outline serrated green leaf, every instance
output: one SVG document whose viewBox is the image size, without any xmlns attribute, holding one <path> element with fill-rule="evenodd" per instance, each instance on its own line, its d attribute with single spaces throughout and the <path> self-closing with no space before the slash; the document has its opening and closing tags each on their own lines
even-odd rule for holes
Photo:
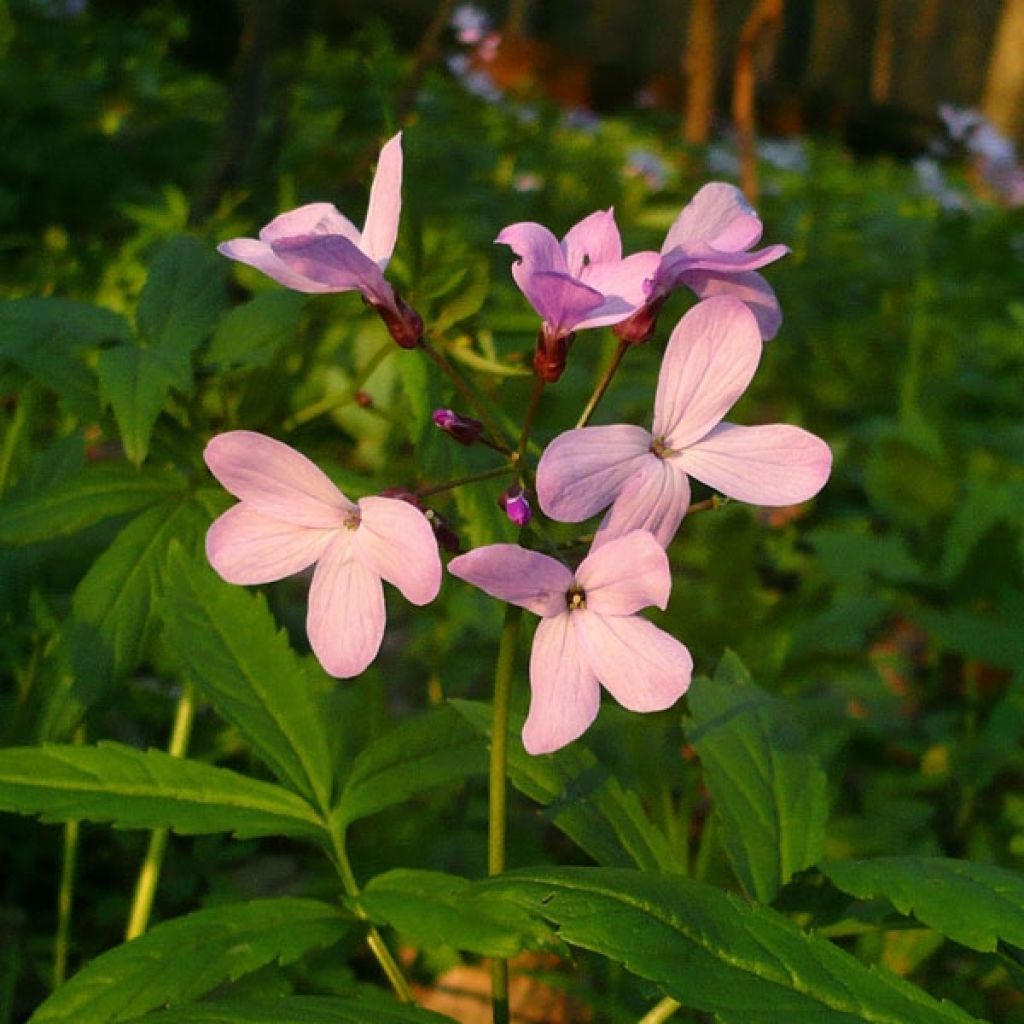
<svg viewBox="0 0 1024 1024">
<path fill-rule="evenodd" d="M 75 745 L 49 745 L 0 749 L 0 810 L 37 815 L 46 823 L 80 819 L 109 822 L 120 828 L 152 828 L 167 826 L 182 834 L 231 832 L 238 836 L 279 835 L 319 837 L 322 831 L 318 817 L 307 803 L 285 789 L 220 767 L 172 756 L 158 750 L 142 751 L 116 743 L 101 743 L 96 747 Z"/>
<path fill-rule="evenodd" d="M 886 971 L 870 968 L 824 939 L 802 932 L 791 920 L 767 907 L 750 904 L 715 887 L 689 879 L 619 869 L 566 867 L 517 871 L 479 885 L 497 890 L 557 926 L 560 939 L 617 961 L 637 976 L 651 980 L 688 1008 L 716 1014 L 722 1024 L 773 1024 L 794 1019 L 806 1024 L 978 1024 L 977 1020 L 949 1002 L 939 1003 L 923 991 Z"/>
<path fill-rule="evenodd" d="M 109 517 L 138 511 L 184 489 L 184 478 L 179 474 L 166 471 L 138 471 L 122 464 L 104 463 L 88 467 L 70 479 L 60 479 L 41 491 L 12 500 L 0 507 L 0 543 L 21 545 L 73 534 Z"/>
<path fill-rule="evenodd" d="M 203 361 L 207 366 L 234 367 L 255 367 L 269 364 L 278 350 L 293 338 L 307 297 L 302 294 L 284 290 L 262 292 L 249 301 L 233 309 L 220 320 Z"/>
<path fill-rule="evenodd" d="M 513 714 L 510 722 L 509 779 L 515 788 L 546 808 L 545 817 L 599 863 L 608 866 L 637 866 L 647 870 L 668 872 L 679 871 L 679 864 L 663 834 L 648 818 L 637 795 L 625 789 L 584 745 L 578 742 L 551 755 L 536 757 L 527 753 L 521 744 L 522 716 Z M 488 704 L 459 700 L 451 703 L 481 733 L 490 735 L 490 708 Z"/>
<path fill-rule="evenodd" d="M 30 1018 L 31 1024 L 98 1024 L 135 1019 L 154 1008 L 191 1002 L 220 985 L 275 961 L 290 963 L 310 950 L 326 948 L 338 942 L 352 922 L 339 908 L 315 900 L 282 898 L 231 904 L 203 910 L 154 926 L 147 934 L 100 955 L 52 994 Z M 189 1006 L 183 1013 L 202 1012 L 202 1008 Z M 230 1016 L 210 1020 L 232 1020 Z M 191 1016 L 178 1019 L 199 1020 Z"/>
<path fill-rule="evenodd" d="M 137 1020 L 159 1024 L 453 1024 L 453 1019 L 414 1006 L 389 1004 L 376 1000 L 305 996 L 289 996 L 268 1003 L 247 1001 L 206 1002 L 149 1014 Z"/>
<path fill-rule="evenodd" d="M 377 876 L 368 883 L 358 898 L 358 903 L 375 922 L 392 926 L 413 942 L 427 949 L 442 945 L 487 956 L 509 958 L 528 948 L 535 949 L 551 945 L 554 940 L 549 928 L 515 904 L 492 893 L 480 892 L 469 879 L 434 871 L 399 869 Z"/>
<path fill-rule="evenodd" d="M 285 783 L 326 811 L 330 803 L 333 771 L 324 721 L 318 716 L 306 672 L 270 613 L 263 598 L 227 584 L 172 542 L 168 563 L 168 586 L 162 603 L 164 628 L 171 646 L 190 677 L 222 715 L 237 726 L 252 745 L 255 754 Z"/>
<path fill-rule="evenodd" d="M 807 735 L 783 702 L 772 698 L 752 684 L 746 669 L 732 652 L 724 655 L 713 679 L 695 678 L 688 695 L 689 718 L 685 726 L 688 739 L 699 755 L 722 829 L 723 842 L 734 870 L 748 896 L 769 903 L 796 872 L 817 863 L 822 854 L 827 816 L 826 776 L 808 746 Z"/>
<path fill-rule="evenodd" d="M 884 857 L 867 860 L 825 862 L 818 867 L 838 888 L 860 899 L 885 898 L 902 914 L 910 916 L 961 944 L 983 952 L 995 951 L 999 940 L 1024 948 L 1024 876 L 989 864 L 937 857 Z"/>
<path fill-rule="evenodd" d="M 487 771 L 487 749 L 481 736 L 450 707 L 441 707 L 404 722 L 365 748 L 355 759 L 344 785 L 335 816 L 344 827 L 356 820 L 405 801 L 416 794 Z"/>
</svg>

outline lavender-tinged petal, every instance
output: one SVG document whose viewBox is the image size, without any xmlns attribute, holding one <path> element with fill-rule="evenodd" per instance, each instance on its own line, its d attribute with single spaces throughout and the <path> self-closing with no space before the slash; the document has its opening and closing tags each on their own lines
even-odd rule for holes
<svg viewBox="0 0 1024 1024">
<path fill-rule="evenodd" d="M 649 298 L 650 284 L 657 272 L 661 261 L 660 255 L 652 250 L 635 253 L 622 260 L 608 263 L 593 263 L 585 268 L 581 277 L 582 282 L 606 296 L 617 296 L 634 305 L 642 305 Z"/>
<path fill-rule="evenodd" d="M 237 238 L 220 244 L 216 247 L 222 255 L 255 268 L 274 280 L 288 288 L 305 293 L 325 293 L 333 290 L 330 286 L 311 280 L 290 267 L 277 256 L 267 243 L 247 238 Z"/>
<path fill-rule="evenodd" d="M 429 522 L 422 512 L 409 503 L 398 499 L 372 496 L 359 500 L 361 522 L 352 539 L 353 555 L 379 576 L 399 589 L 406 598 L 415 605 L 426 605 L 436 597 L 440 587 L 441 567 L 436 538 Z"/>
<path fill-rule="evenodd" d="M 565 565 L 553 558 L 514 544 L 495 544 L 475 549 L 448 562 L 448 571 L 458 578 L 474 585 L 493 597 L 522 607 L 540 616 L 558 615 L 566 609 L 566 595 L 573 582 L 572 573 Z"/>
<path fill-rule="evenodd" d="M 769 341 L 777 334 L 782 321 L 781 308 L 773 288 L 761 274 L 754 272 L 725 275 L 700 271 L 690 271 L 682 275 L 681 282 L 691 288 L 702 300 L 719 295 L 728 295 L 743 301 L 756 317 L 763 340 Z"/>
<path fill-rule="evenodd" d="M 551 442 L 542 454 L 537 470 L 537 495 L 542 510 L 551 518 L 564 522 L 579 522 L 600 511 L 614 500 L 627 480 L 639 471 L 648 460 L 657 461 L 650 451 L 651 435 L 640 427 L 629 425 L 611 425 L 575 429 L 561 434 Z"/>
<path fill-rule="evenodd" d="M 646 620 L 636 616 L 604 616 L 592 611 L 575 613 L 579 643 L 591 668 L 601 683 L 624 708 L 638 712 L 654 712 L 670 708 L 688 689 L 692 672 L 692 659 L 686 647 L 673 637 Z"/>
<path fill-rule="evenodd" d="M 512 268 L 513 277 L 533 308 L 554 333 L 561 335 L 571 333 L 589 313 L 603 304 L 604 298 L 600 293 L 578 282 L 561 272 L 535 271 L 525 263 L 515 263 Z"/>
<path fill-rule="evenodd" d="M 401 131 L 389 140 L 381 150 L 370 193 L 368 209 L 359 247 L 383 271 L 391 258 L 397 238 L 401 206 L 401 190 L 403 170 L 403 155 L 401 141 Z"/>
<path fill-rule="evenodd" d="M 820 491 L 830 475 L 832 457 L 828 444 L 812 434 L 792 425 L 739 426 L 723 422 L 703 440 L 687 449 L 676 461 L 685 471 L 721 493 L 738 500 L 761 506 L 784 506 L 808 500 Z"/>
<path fill-rule="evenodd" d="M 358 290 L 376 305 L 394 305 L 393 291 L 384 279 L 380 267 L 349 240 L 340 236 L 302 235 L 282 239 L 272 244 L 273 251 L 290 268 L 305 277 L 328 286 L 330 291 Z"/>
<path fill-rule="evenodd" d="M 504 244 L 509 246 L 522 263 L 535 271 L 554 271 L 568 274 L 568 268 L 565 257 L 556 237 L 544 226 L 535 222 L 520 222 L 506 226 L 495 239 L 496 244 Z"/>
<path fill-rule="evenodd" d="M 604 211 L 597 211 L 584 218 L 570 229 L 561 242 L 561 248 L 565 256 L 568 271 L 573 277 L 580 278 L 586 266 L 590 264 L 621 261 L 622 248 L 620 234 L 614 218 L 614 212 L 611 208 Z"/>
<path fill-rule="evenodd" d="M 635 531 L 592 550 L 576 571 L 576 581 L 585 591 L 587 609 L 601 615 L 630 615 L 653 604 L 663 610 L 667 605 L 672 583 L 667 555 L 653 535 L 646 531 Z"/>
<path fill-rule="evenodd" d="M 269 244 L 284 238 L 310 234 L 342 236 L 358 246 L 360 235 L 359 231 L 351 221 L 337 210 L 333 204 L 319 202 L 305 205 L 278 215 L 261 230 L 259 236 L 261 241 Z"/>
<path fill-rule="evenodd" d="M 685 282 L 685 274 L 694 271 L 707 271 L 736 275 L 760 269 L 788 255 L 791 249 L 784 245 L 772 245 L 756 251 L 727 252 L 721 253 L 709 250 L 697 252 L 676 249 L 663 255 L 657 276 L 658 282 L 664 288 L 674 288 Z"/>
<path fill-rule="evenodd" d="M 595 675 L 580 650 L 575 621 L 580 612 L 565 613 L 540 621 L 534 638 L 530 662 L 531 701 L 528 716 L 523 729 L 523 743 L 528 753 L 535 755 L 553 752 L 578 738 L 596 718 L 600 704 L 600 689 Z"/>
<path fill-rule="evenodd" d="M 719 296 L 700 302 L 684 315 L 670 336 L 659 375 L 652 432 L 656 438 L 663 438 L 672 449 L 680 450 L 703 436 L 718 423 L 745 390 L 753 376 L 762 353 L 761 334 L 753 314 L 741 301 L 727 296 Z"/>
<path fill-rule="evenodd" d="M 245 502 L 232 507 L 215 520 L 206 535 L 206 555 L 213 568 L 229 583 L 247 585 L 272 582 L 300 572 L 317 560 L 335 535 L 336 530 L 300 526 L 261 515 Z"/>
<path fill-rule="evenodd" d="M 676 248 L 692 251 L 708 246 L 721 251 L 737 251 L 748 249 L 759 241 L 763 230 L 761 220 L 737 187 L 728 184 L 715 182 L 703 186 L 681 212 L 669 230 L 662 248 L 664 254 Z"/>
<path fill-rule="evenodd" d="M 358 675 L 376 658 L 384 633 L 386 617 L 383 589 L 380 578 L 359 560 L 352 557 L 350 532 L 341 530 L 328 548 L 315 569 L 309 596 L 307 632 L 314 653 L 326 671 L 332 676 L 346 678 Z"/>
<path fill-rule="evenodd" d="M 677 465 L 677 460 L 663 461 L 652 456 L 650 462 L 645 463 L 641 471 L 627 481 L 597 531 L 592 548 L 597 549 L 616 539 L 638 530 L 650 532 L 661 546 L 666 547 L 671 543 L 688 508 L 690 499 L 690 486 L 686 475 Z"/>
<path fill-rule="evenodd" d="M 355 507 L 314 463 L 284 443 L 252 431 L 233 431 L 215 436 L 205 447 L 204 458 L 211 472 L 228 491 L 262 515 L 298 526 L 333 528 L 341 525 L 346 515 L 354 511 Z"/>
</svg>

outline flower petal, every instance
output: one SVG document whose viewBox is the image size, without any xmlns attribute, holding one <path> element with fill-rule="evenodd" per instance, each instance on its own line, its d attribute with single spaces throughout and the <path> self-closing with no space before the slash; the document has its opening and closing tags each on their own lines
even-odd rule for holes
<svg viewBox="0 0 1024 1024">
<path fill-rule="evenodd" d="M 823 487 L 830 473 L 832 457 L 828 445 L 815 435 L 792 425 L 739 426 L 723 422 L 698 443 L 691 446 L 675 460 L 687 473 L 722 493 L 738 500 L 764 506 L 784 506 L 808 500 Z"/>
<path fill-rule="evenodd" d="M 620 234 L 615 221 L 613 207 L 603 211 L 597 211 L 587 216 L 568 231 L 561 243 L 570 276 L 580 278 L 586 266 L 590 264 L 621 261 L 622 251 Z"/>
<path fill-rule="evenodd" d="M 359 246 L 366 255 L 377 264 L 381 271 L 385 269 L 392 255 L 397 237 L 401 206 L 401 191 L 403 168 L 403 156 L 401 142 L 401 131 L 386 143 L 380 153 L 370 193 L 368 210 Z"/>
<path fill-rule="evenodd" d="M 575 579 L 585 592 L 587 609 L 601 615 L 630 615 L 651 605 L 664 609 L 667 605 L 672 583 L 668 560 L 665 551 L 652 534 L 646 531 L 636 531 L 614 539 L 591 551 L 578 568 Z"/>
<path fill-rule="evenodd" d="M 510 247 L 522 263 L 537 271 L 553 271 L 569 274 L 564 254 L 555 236 L 544 226 L 535 222 L 518 222 L 507 226 L 501 231 L 495 240 L 496 244 L 504 244 Z"/>
<path fill-rule="evenodd" d="M 358 245 L 360 236 L 359 231 L 351 221 L 337 210 L 334 204 L 319 202 L 305 205 L 278 215 L 261 230 L 259 235 L 260 241 L 270 244 L 283 238 L 309 234 L 338 235 Z"/>
<path fill-rule="evenodd" d="M 565 565 L 553 558 L 514 544 L 494 544 L 472 550 L 451 560 L 448 564 L 448 572 L 476 586 L 492 597 L 518 605 L 540 616 L 557 616 L 566 610 L 566 594 L 573 581 L 573 575 Z"/>
<path fill-rule="evenodd" d="M 310 591 L 307 619 L 307 633 L 314 653 L 326 671 L 333 676 L 347 678 L 360 674 L 376 657 L 383 637 L 386 618 L 383 588 L 379 577 L 359 560 L 352 557 L 351 532 L 340 531 L 317 564 Z"/>
<path fill-rule="evenodd" d="M 572 614 L 577 628 L 578 641 L 590 666 L 602 684 L 622 706 L 631 711 L 653 712 L 670 708 L 689 687 L 692 671 L 692 659 L 686 647 L 673 637 L 639 616 L 603 616 L 588 609 Z"/>
<path fill-rule="evenodd" d="M 553 752 L 578 738 L 596 718 L 600 704 L 600 689 L 595 675 L 580 649 L 575 622 L 580 612 L 565 613 L 540 621 L 534 638 L 530 662 L 531 703 L 522 738 L 527 752 L 534 755 Z"/>
<path fill-rule="evenodd" d="M 690 499 L 690 488 L 688 479 L 675 460 L 662 460 L 652 456 L 639 472 L 627 481 L 598 529 L 592 547 L 598 548 L 638 530 L 650 532 L 661 546 L 666 547 L 671 543 L 688 508 Z"/>
<path fill-rule="evenodd" d="M 717 182 L 704 185 L 683 209 L 670 228 L 662 247 L 662 253 L 668 253 L 679 247 L 690 252 L 708 247 L 727 252 L 734 252 L 748 249 L 759 241 L 763 230 L 761 220 L 737 187 Z"/>
<path fill-rule="evenodd" d="M 717 295 L 728 295 L 743 301 L 753 313 L 757 321 L 763 340 L 770 340 L 777 334 L 782 318 L 781 308 L 773 288 L 761 274 L 755 272 L 723 274 L 697 270 L 690 270 L 681 275 L 680 283 L 687 285 L 703 300 Z"/>
<path fill-rule="evenodd" d="M 656 438 L 662 438 L 673 449 L 680 450 L 702 437 L 717 424 L 745 390 L 754 374 L 762 353 L 761 335 L 755 317 L 741 301 L 727 296 L 718 296 L 699 303 L 684 315 L 670 336 L 659 375 L 652 432 Z"/>
<path fill-rule="evenodd" d="M 361 522 L 353 537 L 353 553 L 379 576 L 399 589 L 407 600 L 417 605 L 427 604 L 436 597 L 440 587 L 441 566 L 436 537 L 428 521 L 422 512 L 407 502 L 392 498 L 373 496 L 359 500 Z"/>
<path fill-rule="evenodd" d="M 217 435 L 207 445 L 203 455 L 207 466 L 222 485 L 234 496 L 248 503 L 260 514 L 299 526 L 333 528 L 341 525 L 346 514 L 354 511 L 355 507 L 313 462 L 284 443 L 252 431 L 233 431 Z"/>
<path fill-rule="evenodd" d="M 611 425 L 576 429 L 565 432 L 554 439 L 543 452 L 537 468 L 537 495 L 542 510 L 551 518 L 564 522 L 579 522 L 608 506 L 616 497 L 627 480 L 639 471 L 646 461 L 656 459 L 650 452 L 651 435 L 640 427 L 629 425 Z"/>
<path fill-rule="evenodd" d="M 291 268 L 278 257 L 267 243 L 248 238 L 237 238 L 220 244 L 216 247 L 222 255 L 253 267 L 288 288 L 305 293 L 324 293 L 332 290 L 330 286 L 311 280 Z"/>
<path fill-rule="evenodd" d="M 663 288 L 673 288 L 684 282 L 684 275 L 691 270 L 706 270 L 729 274 L 737 274 L 759 269 L 788 255 L 790 251 L 788 246 L 777 244 L 751 252 L 728 252 L 722 253 L 712 250 L 698 253 L 677 249 L 662 256 L 658 279 Z"/>
<path fill-rule="evenodd" d="M 393 292 L 384 279 L 380 267 L 348 239 L 335 235 L 306 234 L 285 238 L 272 243 L 273 252 L 290 268 L 304 277 L 328 286 L 328 290 L 334 292 L 358 290 L 372 302 L 378 305 L 393 304 Z"/>
<path fill-rule="evenodd" d="M 601 294 L 561 272 L 537 271 L 521 261 L 512 266 L 512 274 L 517 284 L 534 309 L 553 331 L 561 335 L 569 333 L 578 327 L 587 315 L 602 305 L 606 301 Z"/>
<path fill-rule="evenodd" d="M 206 554 L 211 565 L 227 582 L 244 585 L 272 582 L 302 571 L 318 559 L 335 535 L 336 530 L 301 526 L 263 516 L 247 503 L 240 503 L 229 509 L 214 521 L 206 535 Z"/>
<path fill-rule="evenodd" d="M 582 278 L 584 283 L 605 295 L 605 302 L 577 325 L 580 330 L 619 323 L 647 301 L 652 283 L 658 272 L 660 256 L 652 250 L 633 254 L 624 260 L 606 264 L 594 264 L 584 270 Z"/>
</svg>

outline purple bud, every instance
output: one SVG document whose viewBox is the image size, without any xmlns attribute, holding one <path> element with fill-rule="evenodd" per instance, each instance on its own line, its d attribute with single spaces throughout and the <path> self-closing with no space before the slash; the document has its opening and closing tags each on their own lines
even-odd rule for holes
<svg viewBox="0 0 1024 1024">
<path fill-rule="evenodd" d="M 449 409 L 438 409 L 433 412 L 432 417 L 434 424 L 447 433 L 457 442 L 466 446 L 470 446 L 476 442 L 482 432 L 483 424 L 478 420 L 468 417 L 464 417 Z"/>
<path fill-rule="evenodd" d="M 439 545 L 448 553 L 457 554 L 462 550 L 459 538 L 443 516 L 432 508 L 426 508 L 424 514 L 432 528 Z"/>
<path fill-rule="evenodd" d="M 532 518 L 532 510 L 524 489 L 518 485 L 513 485 L 501 494 L 498 499 L 498 504 L 505 512 L 510 521 L 520 528 L 527 525 Z"/>
<path fill-rule="evenodd" d="M 405 501 L 419 509 L 423 507 L 418 495 L 404 488 L 395 486 L 387 488 L 380 492 L 379 496 L 389 498 Z"/>
</svg>

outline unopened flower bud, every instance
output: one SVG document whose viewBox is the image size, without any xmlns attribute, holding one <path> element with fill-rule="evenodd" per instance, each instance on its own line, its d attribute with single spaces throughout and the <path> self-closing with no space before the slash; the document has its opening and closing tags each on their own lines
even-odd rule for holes
<svg viewBox="0 0 1024 1024">
<path fill-rule="evenodd" d="M 520 528 L 527 525 L 532 518 L 532 510 L 523 488 L 515 485 L 502 492 L 498 499 L 498 504 L 505 512 L 510 521 Z"/>
<path fill-rule="evenodd" d="M 378 496 L 405 501 L 419 509 L 423 507 L 419 496 L 405 488 L 395 486 L 387 488 L 380 492 Z"/>
<path fill-rule="evenodd" d="M 411 349 L 416 348 L 422 340 L 424 327 L 422 319 L 416 310 L 407 303 L 396 291 L 393 304 L 379 304 L 372 302 L 373 307 L 381 318 L 392 337 L 400 347 Z"/>
<path fill-rule="evenodd" d="M 649 340 L 653 335 L 656 327 L 659 314 L 668 296 L 664 294 L 650 299 L 632 315 L 612 327 L 613 332 L 621 341 L 631 344 L 640 344 Z"/>
<path fill-rule="evenodd" d="M 474 445 L 482 432 L 483 424 L 478 420 L 468 417 L 464 417 L 449 409 L 438 409 L 433 412 L 432 417 L 434 424 L 447 433 L 458 443 L 468 446 Z"/>
<path fill-rule="evenodd" d="M 539 333 L 534 358 L 534 367 L 538 376 L 548 383 L 554 383 L 558 381 L 565 369 L 569 347 L 574 337 L 574 333 L 562 334 L 553 333 L 545 323 Z"/>
<path fill-rule="evenodd" d="M 424 511 L 425 516 L 430 524 L 440 547 L 450 554 L 458 554 L 461 550 L 460 540 L 445 518 L 434 509 L 429 508 Z"/>
</svg>

